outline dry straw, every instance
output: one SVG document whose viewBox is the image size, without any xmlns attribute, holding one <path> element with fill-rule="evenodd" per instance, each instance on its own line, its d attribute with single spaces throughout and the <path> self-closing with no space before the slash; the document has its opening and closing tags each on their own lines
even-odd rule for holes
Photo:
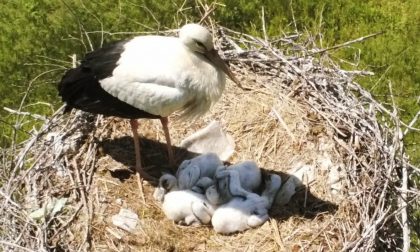
<svg viewBox="0 0 420 252">
<path fill-rule="evenodd" d="M 325 50 L 318 50 L 299 33 L 274 40 L 262 39 L 220 27 L 210 21 L 218 46 L 248 91 L 240 90 L 229 83 L 223 97 L 207 115 L 194 122 L 176 121 L 177 115 L 172 116 L 171 132 L 175 144 L 213 120 L 219 120 L 223 126 L 235 139 L 236 150 L 231 162 L 249 159 L 255 160 L 264 170 L 279 172 L 286 181 L 287 171 L 300 164 L 306 164 L 316 168 L 316 181 L 303 181 L 304 186 L 286 206 L 275 206 L 271 212 L 271 219 L 260 228 L 229 236 L 218 235 L 209 227 L 183 227 L 175 225 L 166 219 L 151 196 L 154 187 L 146 183 L 140 193 L 135 177 L 129 167 L 135 164 L 130 131 L 126 121 L 76 112 L 66 115 L 58 111 L 18 149 L 18 153 L 9 164 L 7 156 L 11 150 L 3 150 L 4 164 L 1 183 L 0 230 L 0 243 L 6 251 L 45 251 L 53 249 L 75 251 L 279 251 L 361 251 L 406 249 L 409 242 L 409 229 L 407 219 L 408 206 L 420 195 L 408 182 L 408 175 L 420 172 L 417 167 L 410 165 L 404 152 L 403 129 L 416 130 L 399 120 L 395 105 L 389 110 L 379 103 L 352 78 L 372 72 L 342 70 L 329 59 Z M 167 169 L 163 134 L 158 123 L 151 120 L 140 120 L 145 168 L 157 176 Z M 135 233 L 128 233 L 113 226 L 110 219 L 121 207 L 130 208 L 139 215 L 140 223 Z M 36 220 L 29 217 L 30 213 L 62 198 L 67 198 L 66 205 L 55 214 L 48 214 Z M 334 168 L 339 176 L 332 183 L 330 177 Z M 183 151 L 177 149 L 178 162 L 182 161 Z M 377 120 L 383 117 L 387 118 L 389 127 Z"/>
</svg>

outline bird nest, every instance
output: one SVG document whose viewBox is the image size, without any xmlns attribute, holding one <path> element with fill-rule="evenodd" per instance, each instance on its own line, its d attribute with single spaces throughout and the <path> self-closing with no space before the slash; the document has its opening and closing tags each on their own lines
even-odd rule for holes
<svg viewBox="0 0 420 252">
<path fill-rule="evenodd" d="M 24 251 L 40 250 L 149 251 L 263 251 L 361 250 L 390 249 L 402 246 L 404 224 L 399 224 L 398 219 L 414 196 L 398 189 L 407 181 L 396 173 L 411 168 L 403 154 L 403 143 L 398 131 L 399 121 L 395 113 L 388 110 L 372 98 L 370 94 L 354 81 L 354 77 L 371 73 L 360 71 L 345 71 L 336 66 L 325 53 L 321 56 L 296 34 L 273 41 L 257 38 L 220 27 L 214 28 L 217 46 L 247 90 L 239 89 L 229 82 L 221 100 L 203 117 L 195 121 L 177 121 L 178 114 L 170 117 L 170 128 L 178 164 L 186 157 L 187 151 L 176 146 L 187 136 L 204 127 L 213 120 L 219 121 L 225 131 L 232 136 L 236 144 L 235 151 L 229 162 L 234 163 L 244 160 L 254 160 L 263 170 L 277 172 L 285 182 L 298 167 L 309 166 L 312 173 L 301 177 L 301 185 L 287 204 L 275 204 L 270 211 L 270 220 L 258 228 L 227 236 L 216 234 L 210 226 L 194 227 L 179 226 L 166 219 L 152 195 L 155 185 L 143 183 L 143 190 L 139 189 L 132 168 L 135 163 L 133 141 L 128 121 L 116 118 L 106 118 L 81 112 L 65 115 L 59 110 L 22 145 L 13 162 L 6 166 L 8 177 L 2 181 L 1 242 L 6 251 L 17 249 Z M 157 120 L 140 120 L 140 129 L 143 160 L 146 170 L 157 176 L 168 169 L 164 136 Z M 111 220 L 123 207 L 137 214 L 139 219 L 135 231 L 127 232 L 114 226 Z M 395 127 L 389 129 L 378 122 L 379 116 L 387 116 Z"/>
</svg>

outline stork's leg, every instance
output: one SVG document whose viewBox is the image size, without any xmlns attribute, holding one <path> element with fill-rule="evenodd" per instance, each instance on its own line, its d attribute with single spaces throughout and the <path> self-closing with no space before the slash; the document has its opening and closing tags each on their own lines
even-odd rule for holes
<svg viewBox="0 0 420 252">
<path fill-rule="evenodd" d="M 132 129 L 134 142 L 135 152 L 136 164 L 135 168 L 138 173 L 140 176 L 141 177 L 148 180 L 155 180 L 155 178 L 151 176 L 144 171 L 143 170 L 141 162 L 141 160 L 140 145 L 138 131 L 138 124 L 137 120 L 133 119 L 129 121 Z"/>
<path fill-rule="evenodd" d="M 173 151 L 172 149 L 170 136 L 168 126 L 168 118 L 166 117 L 164 117 L 160 119 L 162 124 L 166 140 L 167 144 L 168 156 L 170 166 L 175 166 L 175 163 Z"/>
</svg>

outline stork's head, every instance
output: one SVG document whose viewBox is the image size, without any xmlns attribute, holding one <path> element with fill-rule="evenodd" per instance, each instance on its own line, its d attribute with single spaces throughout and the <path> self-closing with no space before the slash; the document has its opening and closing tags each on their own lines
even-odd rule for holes
<svg viewBox="0 0 420 252">
<path fill-rule="evenodd" d="M 221 58 L 218 54 L 214 47 L 212 35 L 206 28 L 200 25 L 196 24 L 186 24 L 180 29 L 179 37 L 183 44 L 191 50 L 198 53 L 203 54 L 206 58 L 212 62 L 215 67 L 220 69 L 234 82 L 241 88 L 242 88 L 239 82 L 230 70 L 226 64 Z"/>
<path fill-rule="evenodd" d="M 196 24 L 187 24 L 182 27 L 180 31 L 179 36 L 181 40 L 187 47 L 193 51 L 204 54 L 207 51 L 214 49 L 213 40 L 211 33 L 204 27 L 200 25 Z"/>
</svg>

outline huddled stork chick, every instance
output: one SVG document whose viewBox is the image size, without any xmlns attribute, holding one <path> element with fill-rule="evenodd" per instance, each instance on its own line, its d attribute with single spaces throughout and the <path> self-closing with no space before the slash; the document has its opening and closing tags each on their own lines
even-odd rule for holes
<svg viewBox="0 0 420 252">
<path fill-rule="evenodd" d="M 204 195 L 188 190 L 180 190 L 178 191 L 172 191 L 166 194 L 163 201 L 162 207 L 163 211 L 168 219 L 173 220 L 175 223 L 183 225 L 197 225 L 206 224 L 210 223 L 212 216 L 214 212 L 214 208 L 206 199 Z"/>
<path fill-rule="evenodd" d="M 205 194 L 207 189 L 211 186 L 214 185 L 214 180 L 208 177 L 201 177 L 197 182 L 191 189 L 193 191 L 204 195 Z"/>
<path fill-rule="evenodd" d="M 215 174 L 217 168 L 223 164 L 217 155 L 213 153 L 206 153 L 189 160 L 184 160 L 180 165 L 176 174 L 178 182 L 178 186 L 180 190 L 187 189 L 192 189 L 197 183 L 201 179 L 206 177 L 209 178 L 213 178 Z M 210 182 L 207 179 L 205 182 L 206 183 Z"/>
<path fill-rule="evenodd" d="M 261 183 L 261 172 L 259 168 L 255 162 L 251 161 L 244 161 L 227 167 L 220 166 L 217 170 L 215 176 L 215 184 L 209 187 L 206 191 L 206 196 L 209 201 L 210 202 L 215 205 L 219 205 L 228 202 L 232 198 L 236 196 L 245 197 L 251 192 L 257 190 Z"/>
<path fill-rule="evenodd" d="M 274 174 L 267 177 L 265 181 L 265 189 L 261 196 L 254 193 L 248 193 L 246 197 L 233 197 L 229 202 L 218 207 L 215 211 L 212 218 L 212 224 L 214 229 L 217 233 L 228 234 L 242 231 L 262 225 L 269 217 L 268 212 L 277 193 L 281 185 L 281 178 L 277 175 Z"/>
</svg>

